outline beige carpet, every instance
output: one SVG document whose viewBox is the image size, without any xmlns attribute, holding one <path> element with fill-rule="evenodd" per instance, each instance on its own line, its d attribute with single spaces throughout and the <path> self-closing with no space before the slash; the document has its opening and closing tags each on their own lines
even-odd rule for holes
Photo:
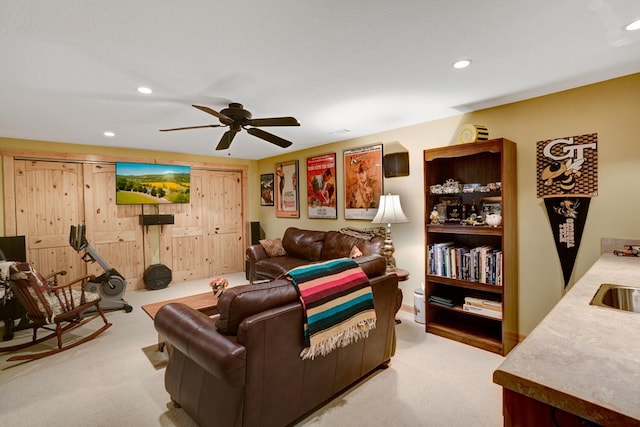
<svg viewBox="0 0 640 427">
<path fill-rule="evenodd" d="M 65 352 L 32 362 L 19 364 L 7 362 L 7 353 L 0 354 L 0 425 L 5 426 L 174 426 L 190 427 L 196 425 L 182 410 L 173 408 L 163 384 L 165 354 L 156 351 L 157 336 L 151 320 L 140 308 L 143 304 L 209 291 L 207 279 L 170 285 L 167 289 L 152 291 L 143 290 L 128 292 L 125 299 L 135 308 L 130 314 L 118 311 L 106 313 L 113 326 L 95 340 Z M 398 340 L 397 351 L 389 369 L 381 371 L 300 422 L 299 426 L 502 426 L 501 405 L 501 388 L 491 382 L 492 371 L 503 361 L 503 357 L 426 333 L 423 326 L 414 322 L 412 313 L 401 311 L 399 315 L 403 322 L 397 326 Z M 245 283 L 244 272 L 225 276 L 232 286 Z M 30 339 L 30 331 L 21 331 L 19 339 Z M 99 326 L 94 320 L 86 328 Z"/>
</svg>

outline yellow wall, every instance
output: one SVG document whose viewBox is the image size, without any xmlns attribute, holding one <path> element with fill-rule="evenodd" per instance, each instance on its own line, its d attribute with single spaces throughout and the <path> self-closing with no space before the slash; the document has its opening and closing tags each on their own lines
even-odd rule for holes
<svg viewBox="0 0 640 427">
<path fill-rule="evenodd" d="M 300 160 L 300 183 L 306 182 L 305 160 L 309 156 L 333 152 L 337 153 L 336 187 L 338 191 L 338 220 L 307 219 L 306 194 L 301 194 L 301 216 L 300 220 L 275 218 L 275 207 L 262 207 L 255 201 L 259 219 L 267 237 L 280 237 L 288 226 L 324 230 L 337 229 L 344 226 L 367 227 L 372 225 L 365 221 L 344 220 L 344 174 L 342 162 L 343 149 L 383 142 L 385 152 L 410 151 L 410 176 L 384 179 L 384 191 L 400 195 L 403 208 L 411 223 L 392 226 L 398 266 L 407 269 L 411 274 L 409 281 L 400 283 L 404 294 L 404 304 L 413 305 L 413 290 L 421 285 L 424 275 L 424 194 L 422 154 L 424 149 L 455 144 L 458 128 L 465 123 L 483 124 L 489 128 L 490 138 L 504 137 L 517 143 L 518 171 L 519 255 L 519 291 L 520 335 L 527 335 L 564 294 L 563 277 L 543 201 L 536 197 L 536 170 L 535 145 L 537 141 L 598 132 L 599 196 L 592 199 L 585 230 L 570 286 L 583 275 L 599 255 L 601 237 L 640 238 L 640 172 L 640 149 L 637 124 L 639 115 L 637 95 L 640 91 L 640 73 L 533 99 L 394 130 L 261 160 L 258 164 L 258 174 L 273 173 L 275 163 L 293 159 Z"/>
</svg>

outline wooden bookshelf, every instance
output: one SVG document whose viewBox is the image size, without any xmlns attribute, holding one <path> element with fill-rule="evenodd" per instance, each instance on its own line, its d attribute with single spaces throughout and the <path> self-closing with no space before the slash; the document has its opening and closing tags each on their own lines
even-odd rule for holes
<svg viewBox="0 0 640 427">
<path fill-rule="evenodd" d="M 518 333 L 517 289 L 518 271 L 516 173 L 516 144 L 505 139 L 496 139 L 487 141 L 424 150 L 425 211 L 425 272 L 425 331 L 504 355 L 516 345 Z M 502 223 L 494 228 L 480 221 L 471 223 L 464 221 L 432 224 L 429 219 L 431 211 L 443 201 L 460 200 L 460 206 L 465 205 L 465 213 L 473 204 L 479 216 L 484 200 L 498 201 L 501 207 Z M 446 242 L 450 243 L 450 248 L 471 248 L 485 247 L 490 261 L 484 256 L 482 266 L 473 264 L 473 272 L 484 269 L 483 276 L 484 282 L 475 277 L 470 277 L 469 270 L 461 267 L 463 260 L 452 251 L 443 259 L 435 256 L 430 249 Z M 463 310 L 462 306 L 465 296 L 502 302 L 502 319 Z M 451 193 L 432 192 L 433 186 L 443 185 L 448 179 L 464 184 L 480 184 L 486 191 L 462 191 Z M 450 298 L 455 304 L 451 307 L 428 302 L 431 295 Z M 437 274 L 430 270 L 436 261 L 438 266 L 451 262 L 451 257 L 457 257 L 455 261 Z M 465 255 L 467 261 L 471 260 L 471 255 Z M 501 257 L 502 262 L 496 262 Z"/>
</svg>

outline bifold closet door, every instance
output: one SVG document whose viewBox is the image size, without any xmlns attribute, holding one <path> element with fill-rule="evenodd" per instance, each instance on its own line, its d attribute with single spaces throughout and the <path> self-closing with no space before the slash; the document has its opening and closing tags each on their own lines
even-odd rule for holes
<svg viewBox="0 0 640 427">
<path fill-rule="evenodd" d="M 174 282 L 196 279 L 243 270 L 245 244 L 243 230 L 244 219 L 243 210 L 243 196 L 242 173 L 238 171 L 221 171 L 191 168 L 191 202 L 185 205 L 170 205 L 176 222 L 160 235 L 160 262 L 171 268 Z M 166 207 L 159 206 L 161 215 Z"/>
<path fill-rule="evenodd" d="M 85 264 L 69 244 L 69 235 L 70 225 L 75 224 L 84 219 L 83 188 L 83 164 L 60 161 L 16 160 L 13 163 L 13 194 L 5 198 L 5 204 L 15 200 L 15 234 L 25 236 L 27 252 L 27 260 L 39 271 L 44 274 L 65 270 L 74 278 L 85 274 Z M 5 185 L 5 193 L 12 190 Z M 7 224 L 8 229 L 13 228 L 11 224 Z"/>
<path fill-rule="evenodd" d="M 108 264 L 127 279 L 127 289 L 136 289 L 144 287 L 142 280 L 145 267 L 143 241 L 143 228 L 139 222 L 139 216 L 143 213 L 140 205 L 116 205 L 115 200 L 115 163 L 86 163 L 84 167 L 84 201 L 86 214 L 85 221 L 87 233 L 87 239 L 91 245 Z M 86 273 L 98 275 L 102 274 L 103 270 L 98 263 L 88 263 Z"/>
</svg>

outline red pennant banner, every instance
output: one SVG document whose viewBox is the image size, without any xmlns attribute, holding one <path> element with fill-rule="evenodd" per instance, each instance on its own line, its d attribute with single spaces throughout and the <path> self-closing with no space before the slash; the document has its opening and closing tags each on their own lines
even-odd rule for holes
<svg viewBox="0 0 640 427">
<path fill-rule="evenodd" d="M 558 197 L 546 197 L 544 200 L 547 211 L 563 273 L 565 289 L 572 273 L 585 225 L 591 197 L 569 196 L 560 196 Z"/>
</svg>

